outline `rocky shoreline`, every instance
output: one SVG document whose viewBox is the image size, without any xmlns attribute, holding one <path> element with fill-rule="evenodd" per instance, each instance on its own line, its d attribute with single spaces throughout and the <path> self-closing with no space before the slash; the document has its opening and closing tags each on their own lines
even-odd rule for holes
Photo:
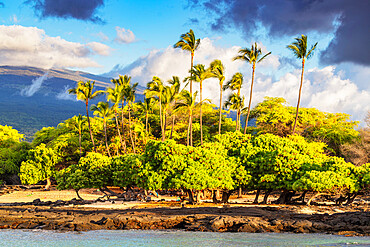
<svg viewBox="0 0 370 247">
<path fill-rule="evenodd" d="M 132 207 L 124 209 L 104 208 L 95 208 L 93 202 L 73 201 L 63 201 L 49 202 L 35 201 L 31 203 L 7 203 L 0 204 L 0 229 L 37 229 L 71 231 L 81 231 L 105 229 L 109 230 L 150 229 L 154 230 L 167 229 L 194 231 L 235 232 L 282 232 L 305 233 L 322 233 L 339 234 L 349 236 L 370 236 L 370 214 L 368 205 L 344 206 L 286 206 L 270 205 L 266 206 L 240 205 L 226 205 L 219 207 L 203 205 L 193 206 L 181 204 L 176 205 L 163 203 L 145 203 L 139 208 Z"/>
</svg>

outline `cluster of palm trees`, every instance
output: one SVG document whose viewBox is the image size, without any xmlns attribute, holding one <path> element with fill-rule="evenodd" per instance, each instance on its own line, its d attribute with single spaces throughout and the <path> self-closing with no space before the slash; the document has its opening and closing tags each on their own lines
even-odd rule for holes
<svg viewBox="0 0 370 247">
<path fill-rule="evenodd" d="M 233 75 L 231 79 L 225 83 L 225 68 L 220 60 L 215 60 L 207 67 L 202 64 L 198 64 L 194 65 L 194 55 L 200 43 L 200 39 L 196 39 L 193 30 L 188 31 L 190 32 L 181 35 L 179 41 L 173 46 L 190 52 L 191 58 L 189 76 L 183 81 L 188 84 L 180 91 L 181 83 L 179 77 L 174 76 L 165 83 L 158 76 L 153 76 L 152 80 L 147 83 L 147 88 L 144 92 L 145 96 L 144 101 L 136 104 L 145 114 L 145 130 L 147 137 L 149 134 L 148 117 L 153 111 L 153 107 L 158 103 L 161 134 L 162 142 L 166 139 L 167 119 L 171 116 L 172 124 L 171 133 L 169 138 L 172 139 L 176 117 L 176 113 L 182 111 L 188 113 L 187 145 L 193 145 L 193 114 L 195 109 L 199 107 L 200 140 L 200 144 L 203 145 L 203 125 L 202 106 L 208 99 L 203 100 L 203 82 L 210 78 L 215 78 L 219 80 L 220 98 L 218 133 L 221 134 L 222 106 L 237 111 L 236 127 L 235 131 L 241 131 L 241 114 L 246 113 L 246 119 L 244 133 L 246 133 L 251 108 L 252 96 L 256 64 L 264 60 L 271 52 L 263 55 L 261 50 L 256 43 L 249 48 L 240 49 L 234 60 L 241 60 L 250 63 L 252 67 L 252 76 L 248 107 L 244 107 L 244 101 L 245 97 L 241 95 L 241 88 L 243 84 L 243 75 L 239 72 Z M 111 156 L 108 144 L 107 135 L 107 120 L 114 118 L 121 146 L 124 152 L 127 153 L 126 141 L 123 134 L 125 130 L 124 125 L 124 113 L 123 108 L 127 105 L 128 111 L 129 136 L 133 151 L 135 154 L 135 144 L 132 127 L 131 113 L 135 99 L 135 94 L 138 83 L 131 83 L 131 77 L 124 75 L 116 79 L 112 79 L 113 86 L 108 88 L 104 91 L 100 90 L 93 92 L 94 82 L 89 81 L 85 82 L 78 82 L 77 87 L 69 90 L 69 93 L 76 94 L 78 100 L 84 101 L 86 106 L 86 112 L 91 139 L 95 152 L 96 148 L 91 129 L 88 108 L 89 101 L 104 93 L 107 95 L 107 101 L 91 106 L 93 113 L 103 119 L 105 142 L 108 155 Z M 299 106 L 300 102 L 305 60 L 311 57 L 313 51 L 316 47 L 317 43 L 307 52 L 307 37 L 303 35 L 294 42 L 288 46 L 298 58 L 302 59 L 302 70 L 296 116 L 293 131 L 293 135 L 297 123 Z M 226 102 L 222 104 L 223 91 L 227 89 L 234 91 L 228 98 Z M 193 92 L 193 82 L 199 83 L 199 102 L 197 102 L 198 91 Z M 121 127 L 119 118 L 120 105 L 121 107 Z M 190 83 L 190 92 L 185 89 Z"/>
</svg>

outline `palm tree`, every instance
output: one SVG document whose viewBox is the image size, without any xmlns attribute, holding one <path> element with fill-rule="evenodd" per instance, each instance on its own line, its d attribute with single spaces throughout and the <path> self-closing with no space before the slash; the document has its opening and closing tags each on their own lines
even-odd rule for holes
<svg viewBox="0 0 370 247">
<path fill-rule="evenodd" d="M 79 151 L 80 159 L 82 156 L 82 145 L 81 147 L 82 131 L 83 127 L 86 121 L 86 119 L 80 114 L 77 116 L 75 116 L 70 119 L 65 121 L 65 125 L 66 127 L 71 128 L 77 131 L 79 135 Z"/>
<path fill-rule="evenodd" d="M 206 67 L 202 64 L 198 64 L 194 66 L 192 70 L 192 75 L 189 79 L 200 83 L 200 125 L 201 141 L 201 145 L 203 145 L 203 137 L 202 118 L 202 85 L 203 81 L 207 79 L 212 77 L 213 74 L 211 72 L 209 68 L 207 69 L 204 68 Z"/>
<path fill-rule="evenodd" d="M 165 88 L 165 87 L 162 81 L 159 77 L 153 76 L 152 81 L 148 82 L 147 87 L 147 88 L 144 92 L 144 93 L 146 96 L 147 97 L 156 97 L 158 98 L 160 114 L 160 121 L 162 137 L 162 141 L 164 141 L 165 136 L 164 135 L 164 126 L 162 118 L 162 99 Z"/>
<path fill-rule="evenodd" d="M 126 143 L 124 142 L 123 141 L 122 136 L 120 130 L 118 119 L 119 104 L 122 100 L 120 99 L 123 97 L 122 90 L 122 86 L 118 85 L 120 84 L 115 84 L 115 87 L 113 88 L 111 87 L 106 90 L 107 96 L 107 100 L 112 102 L 114 104 L 112 107 L 114 111 L 116 124 L 117 130 L 119 136 L 121 147 L 123 147 L 125 153 L 127 153 L 126 147 Z"/>
<path fill-rule="evenodd" d="M 122 109 L 121 114 L 121 118 L 122 132 L 124 133 L 124 110 L 123 112 L 125 99 L 124 95 L 126 86 L 128 86 L 129 85 L 131 81 L 131 77 L 127 75 L 122 76 L 120 74 L 118 79 L 114 79 L 110 80 L 116 85 L 120 85 L 119 86 L 117 89 L 119 92 L 121 100 L 121 105 Z M 123 140 L 125 144 L 125 141 L 124 134 L 123 135 Z"/>
<path fill-rule="evenodd" d="M 233 93 L 233 94 L 229 96 L 229 98 L 225 103 L 225 108 L 229 108 L 229 106 L 231 110 L 237 110 L 236 129 L 237 132 L 240 128 L 240 120 L 241 110 L 244 106 L 244 96 L 242 97 L 237 94 L 238 93 Z"/>
<path fill-rule="evenodd" d="M 224 67 L 221 61 L 219 60 L 215 60 L 210 64 L 210 68 L 212 75 L 212 77 L 219 79 L 220 91 L 219 118 L 219 134 L 221 134 L 221 129 L 222 111 L 222 100 L 223 84 L 225 77 Z"/>
<path fill-rule="evenodd" d="M 144 113 L 145 111 L 145 128 L 146 134 L 148 137 L 149 133 L 148 122 L 148 118 L 149 114 L 153 112 L 154 104 L 155 103 L 153 99 L 154 98 L 144 98 L 144 100 L 143 102 L 139 102 L 138 105 L 139 109 L 141 109 Z"/>
<path fill-rule="evenodd" d="M 240 93 L 241 87 L 243 83 L 243 75 L 240 73 L 238 72 L 233 75 L 231 80 L 228 81 L 225 85 L 223 89 L 226 90 L 226 89 L 237 90 L 237 95 L 240 99 Z M 241 112 L 241 108 L 238 108 L 237 111 L 237 116 L 239 116 L 239 121 L 237 118 L 237 125 L 239 131 L 241 127 L 240 120 Z M 244 104 L 244 96 L 243 98 L 243 106 Z"/>
<path fill-rule="evenodd" d="M 77 84 L 77 87 L 68 90 L 69 94 L 75 94 L 77 98 L 77 100 L 80 100 L 85 102 L 88 125 L 91 139 L 94 149 L 95 153 L 96 152 L 96 148 L 93 137 L 91 127 L 89 115 L 89 111 L 88 107 L 89 101 L 95 98 L 104 93 L 104 91 L 100 90 L 93 92 L 95 82 L 88 81 L 84 82 L 80 80 Z"/>
<path fill-rule="evenodd" d="M 104 129 L 105 139 L 106 148 L 109 156 L 110 158 L 111 156 L 108 145 L 107 134 L 107 120 L 111 119 L 113 117 L 113 113 L 112 108 L 111 109 L 108 102 L 100 102 L 96 105 L 92 105 L 91 107 L 91 111 L 93 111 L 94 115 L 97 115 L 103 118 Z"/>
<path fill-rule="evenodd" d="M 180 36 L 180 40 L 174 45 L 174 48 L 181 48 L 182 50 L 186 50 L 190 52 L 191 54 L 191 64 L 190 73 L 192 73 L 193 65 L 194 54 L 195 50 L 199 47 L 200 41 L 200 39 L 196 39 L 194 33 L 192 29 L 189 29 L 191 30 L 187 33 L 183 34 Z M 190 80 L 190 94 L 192 94 L 192 80 Z M 192 74 L 190 74 L 190 77 L 192 77 Z"/>
<path fill-rule="evenodd" d="M 129 133 L 132 144 L 134 154 L 135 152 L 135 144 L 132 133 L 131 126 L 131 111 L 132 105 L 135 100 L 135 94 L 138 83 L 133 83 L 135 84 L 131 85 L 130 84 L 126 86 L 124 92 L 124 96 L 126 100 L 128 106 L 129 122 Z"/>
<path fill-rule="evenodd" d="M 234 56 L 234 60 L 243 60 L 248 62 L 253 65 L 252 66 L 252 78 L 251 85 L 249 102 L 248 107 L 248 111 L 246 119 L 246 123 L 244 131 L 244 135 L 246 133 L 249 117 L 251 105 L 254 79 L 255 69 L 255 65 L 260 62 L 269 55 L 272 53 L 270 52 L 268 53 L 263 56 L 262 57 L 262 52 L 260 48 L 257 47 L 257 43 L 253 44 L 255 45 L 252 45 L 251 49 L 246 48 L 242 49 L 240 49 L 238 53 L 241 54 L 235 57 Z"/>
<path fill-rule="evenodd" d="M 170 98 L 171 104 L 173 101 L 176 106 L 176 99 L 179 94 L 180 86 L 181 85 L 179 77 L 175 76 L 173 76 L 172 79 L 168 80 L 167 82 L 171 85 L 170 90 Z M 174 125 L 175 123 L 175 115 L 173 111 L 172 113 L 172 124 L 170 138 L 171 140 L 173 136 Z"/>
<path fill-rule="evenodd" d="M 188 147 L 193 145 L 192 140 L 192 127 L 191 129 L 192 121 L 193 111 L 202 104 L 196 104 L 197 90 L 192 96 L 189 91 L 185 90 L 182 90 L 178 96 L 177 98 L 180 99 L 176 102 L 175 107 L 175 111 L 187 110 L 188 114 L 188 122 L 187 139 L 187 143 Z M 207 99 L 202 102 L 206 101 L 210 101 Z"/>
<path fill-rule="evenodd" d="M 296 111 L 296 115 L 292 134 L 296 133 L 295 132 L 298 116 L 299 107 L 300 103 L 302 86 L 303 82 L 304 69 L 305 63 L 305 59 L 309 59 L 313 54 L 313 52 L 316 47 L 318 43 L 316 42 L 307 53 L 307 36 L 301 34 L 301 38 L 295 38 L 296 41 L 286 47 L 291 50 L 292 50 L 294 54 L 298 59 L 302 59 L 302 64 L 301 79 L 299 91 L 298 101 Z"/>
</svg>

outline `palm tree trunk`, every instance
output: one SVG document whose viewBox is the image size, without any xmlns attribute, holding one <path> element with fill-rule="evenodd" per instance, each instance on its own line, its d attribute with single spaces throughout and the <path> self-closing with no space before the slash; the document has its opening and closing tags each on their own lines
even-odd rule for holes
<svg viewBox="0 0 370 247">
<path fill-rule="evenodd" d="M 111 157 L 111 155 L 109 149 L 107 137 L 107 133 L 106 129 L 107 129 L 106 125 L 106 121 L 104 119 L 104 127 L 105 141 L 106 147 L 109 157 Z"/>
<path fill-rule="evenodd" d="M 160 116 L 160 121 L 161 131 L 162 137 L 162 141 L 164 141 L 163 125 L 162 113 L 162 109 L 161 98 L 159 95 L 159 100 Z"/>
<path fill-rule="evenodd" d="M 121 120 L 122 128 L 122 135 L 124 146 L 125 153 L 127 153 L 127 149 L 125 137 L 124 132 L 124 109 L 123 111 L 124 107 L 124 101 L 121 102 L 122 106 L 121 116 L 122 120 L 121 118 L 122 122 Z"/>
<path fill-rule="evenodd" d="M 146 134 L 148 135 L 148 114 L 146 111 L 146 122 L 145 126 L 146 130 Z"/>
<path fill-rule="evenodd" d="M 79 132 L 79 152 L 80 150 L 79 155 L 80 153 L 80 159 L 82 157 L 82 153 L 81 140 L 81 136 L 82 134 L 80 130 Z"/>
<path fill-rule="evenodd" d="M 173 134 L 175 121 L 175 117 L 173 114 L 172 119 L 172 124 L 170 138 L 171 140 L 173 138 Z"/>
<path fill-rule="evenodd" d="M 222 84 L 220 84 L 220 99 L 219 114 L 219 136 L 221 133 L 221 128 L 222 112 Z"/>
<path fill-rule="evenodd" d="M 193 117 L 193 113 L 191 110 L 191 116 L 190 120 L 191 118 L 190 131 L 190 145 L 193 146 L 193 137 L 192 132 L 193 134 L 192 127 L 192 121 Z M 191 65 L 190 74 L 190 78 L 192 78 L 192 72 L 193 64 L 194 52 L 191 52 Z M 193 96 L 192 85 L 192 79 L 190 79 L 190 95 Z"/>
<path fill-rule="evenodd" d="M 129 133 L 132 144 L 134 154 L 136 153 L 135 150 L 135 145 L 132 134 L 131 125 L 131 113 L 130 115 L 131 109 L 130 104 L 128 101 L 129 115 Z"/>
<path fill-rule="evenodd" d="M 202 121 L 202 81 L 200 81 L 200 127 L 201 141 L 201 145 L 203 145 L 203 136 Z"/>
<path fill-rule="evenodd" d="M 189 112 L 188 124 L 187 135 L 187 146 L 189 146 L 189 138 L 190 130 L 191 120 L 191 116 Z"/>
<path fill-rule="evenodd" d="M 115 118 L 117 129 L 117 130 L 119 137 L 121 145 L 121 147 L 125 148 L 124 149 L 125 154 L 126 152 L 126 148 L 123 144 L 122 137 L 119 129 L 118 116 L 117 109 L 115 109 Z"/>
<path fill-rule="evenodd" d="M 94 150 L 94 152 L 96 152 L 96 148 L 93 137 L 91 127 L 89 115 L 88 106 L 88 101 L 86 101 L 86 108 L 87 116 L 88 124 L 90 135 Z"/>
<path fill-rule="evenodd" d="M 303 57 L 302 62 L 302 66 L 301 79 L 299 91 L 298 104 L 297 102 L 296 114 L 293 130 L 292 134 L 294 135 L 295 133 L 296 126 L 298 117 L 300 101 L 301 97 L 301 92 L 303 83 L 304 67 L 305 63 L 305 59 Z"/>
<path fill-rule="evenodd" d="M 246 130 L 247 130 L 248 123 L 250 112 L 252 98 L 253 86 L 254 81 L 255 67 L 255 63 L 253 63 L 252 77 L 251 86 L 250 93 L 250 97 L 249 101 L 248 110 L 247 114 L 245 127 L 244 130 L 244 134 L 246 134 Z"/>
<path fill-rule="evenodd" d="M 193 136 L 192 127 L 193 117 L 193 113 L 191 110 L 190 119 L 190 146 L 193 146 Z"/>
<path fill-rule="evenodd" d="M 162 141 L 165 141 L 165 137 L 166 127 L 166 110 L 164 110 L 163 115 L 163 119 L 162 117 L 163 121 L 163 134 Z"/>
</svg>

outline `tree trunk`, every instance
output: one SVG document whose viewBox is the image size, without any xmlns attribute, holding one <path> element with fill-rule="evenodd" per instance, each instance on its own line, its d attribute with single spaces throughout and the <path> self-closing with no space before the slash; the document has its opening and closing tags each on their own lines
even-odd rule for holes
<svg viewBox="0 0 370 247">
<path fill-rule="evenodd" d="M 260 189 L 258 189 L 256 193 L 255 200 L 254 198 L 253 204 L 258 204 L 258 200 L 260 193 Z"/>
<path fill-rule="evenodd" d="M 294 136 L 296 127 L 298 117 L 300 101 L 301 97 L 301 92 L 303 83 L 304 67 L 305 63 L 305 59 L 303 57 L 302 62 L 302 66 L 301 79 L 299 91 L 298 104 L 297 102 L 296 115 L 295 120 L 293 128 L 293 131 L 292 133 Z"/>
<path fill-rule="evenodd" d="M 123 111 L 124 107 L 124 103 L 123 101 L 121 102 L 122 106 L 121 116 L 122 120 L 121 118 L 122 123 L 121 121 L 122 127 L 122 136 L 124 145 L 124 149 L 125 153 L 127 153 L 126 138 L 125 140 L 124 129 L 124 109 Z"/>
<path fill-rule="evenodd" d="M 162 141 L 164 141 L 164 137 L 163 126 L 162 111 L 161 96 L 159 96 L 159 100 L 160 116 L 160 121 L 161 131 L 162 137 Z"/>
<path fill-rule="evenodd" d="M 242 198 L 242 187 L 240 186 L 238 190 L 238 198 Z"/>
<path fill-rule="evenodd" d="M 247 130 L 248 123 L 250 112 L 252 97 L 253 87 L 254 81 L 255 67 L 255 63 L 253 63 L 252 72 L 252 77 L 250 93 L 250 97 L 248 106 L 248 110 L 246 118 L 246 124 L 244 130 L 244 134 L 246 134 L 246 130 Z"/>
<path fill-rule="evenodd" d="M 193 204 L 194 203 L 194 199 L 193 192 L 191 189 L 186 189 L 184 190 L 188 193 L 189 199 L 189 204 Z"/>
<path fill-rule="evenodd" d="M 191 119 L 190 121 L 191 117 L 189 113 L 188 123 L 187 136 L 187 146 L 189 146 L 189 139 L 190 131 L 190 127 Z"/>
<path fill-rule="evenodd" d="M 214 203 L 218 203 L 219 202 L 217 198 L 217 194 L 218 190 L 213 190 L 212 197 L 212 202 Z"/>
<path fill-rule="evenodd" d="M 106 121 L 104 119 L 104 127 L 105 141 L 106 147 L 109 157 L 111 157 L 111 155 L 109 149 L 107 137 L 107 133 L 106 129 L 107 129 L 106 125 Z"/>
<path fill-rule="evenodd" d="M 75 193 L 76 191 L 77 196 L 80 200 L 84 200 L 79 194 L 79 189 L 75 189 Z"/>
<path fill-rule="evenodd" d="M 267 204 L 268 196 L 271 194 L 272 190 L 273 189 L 269 189 L 265 191 L 264 200 L 263 198 L 262 204 Z"/>
<path fill-rule="evenodd" d="M 48 178 L 46 178 L 47 183 L 44 190 L 49 190 L 51 186 L 51 181 L 49 176 Z"/>
<path fill-rule="evenodd" d="M 79 132 L 79 150 L 80 158 L 82 157 L 82 153 L 81 138 L 82 134 L 80 130 Z"/>
<path fill-rule="evenodd" d="M 219 114 L 219 136 L 221 133 L 221 128 L 222 112 L 222 84 L 220 84 L 220 99 Z"/>
<path fill-rule="evenodd" d="M 117 129 L 118 134 L 119 136 L 121 147 L 124 148 L 124 152 L 126 153 L 126 148 L 123 144 L 122 138 L 119 128 L 118 117 L 118 113 L 116 108 L 115 110 L 115 118 Z"/>
<path fill-rule="evenodd" d="M 202 81 L 200 81 L 200 127 L 201 141 L 201 145 L 203 145 L 203 135 L 202 120 Z"/>
<path fill-rule="evenodd" d="M 308 206 L 310 206 L 312 201 L 314 201 L 312 200 L 318 197 L 318 196 L 325 195 L 329 195 L 326 193 L 317 192 L 314 196 L 311 197 L 307 203 Z"/>
<path fill-rule="evenodd" d="M 87 116 L 88 124 L 90 135 L 94 150 L 94 152 L 96 152 L 96 148 L 93 137 L 91 127 L 89 115 L 88 106 L 88 101 L 86 101 L 86 108 Z"/>
<path fill-rule="evenodd" d="M 166 138 L 166 136 L 165 138 L 166 128 L 166 111 L 167 111 L 166 109 L 163 113 L 163 135 L 164 135 L 162 139 L 164 142 Z"/>
<path fill-rule="evenodd" d="M 190 118 L 191 122 L 190 127 L 190 146 L 193 146 L 193 142 L 192 129 L 192 125 L 193 113 L 191 110 L 191 114 Z M 192 72 L 193 64 L 194 52 L 191 52 L 191 65 L 190 74 L 190 78 L 192 78 Z M 190 94 L 192 98 L 193 96 L 192 83 L 192 79 L 190 79 Z"/>
<path fill-rule="evenodd" d="M 223 191 L 222 196 L 222 201 L 220 202 L 224 203 L 228 203 L 229 198 L 231 194 L 231 191 Z"/>
<path fill-rule="evenodd" d="M 173 134 L 175 121 L 175 117 L 173 114 L 172 119 L 172 125 L 171 129 L 170 138 L 171 140 L 173 138 Z"/>
<path fill-rule="evenodd" d="M 131 125 L 131 113 L 130 115 L 131 110 L 130 103 L 128 103 L 129 112 L 128 110 L 129 116 L 129 133 L 132 144 L 134 154 L 136 153 L 135 150 L 135 145 L 132 134 Z"/>
<path fill-rule="evenodd" d="M 190 146 L 193 146 L 193 136 L 192 127 L 193 117 L 192 119 L 193 114 L 191 113 L 193 113 L 191 110 L 190 121 Z"/>
</svg>

